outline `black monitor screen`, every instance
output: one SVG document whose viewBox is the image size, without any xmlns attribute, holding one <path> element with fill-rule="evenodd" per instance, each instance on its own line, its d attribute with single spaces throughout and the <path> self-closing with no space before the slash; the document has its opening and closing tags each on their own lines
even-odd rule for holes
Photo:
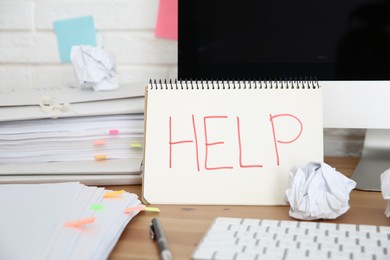
<svg viewBox="0 0 390 260">
<path fill-rule="evenodd" d="M 179 0 L 179 52 L 178 69 L 179 79 L 222 79 L 297 78 L 314 78 L 326 80 L 369 80 L 390 79 L 390 0 L 329 0 L 325 1 L 309 0 L 244 0 L 240 1 L 222 0 Z"/>
</svg>

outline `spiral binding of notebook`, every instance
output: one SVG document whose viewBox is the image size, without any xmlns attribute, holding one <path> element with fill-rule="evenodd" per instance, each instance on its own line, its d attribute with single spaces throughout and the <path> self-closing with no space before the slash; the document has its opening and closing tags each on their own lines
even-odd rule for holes
<svg viewBox="0 0 390 260">
<path fill-rule="evenodd" d="M 319 83 L 316 79 L 310 78 L 309 79 L 305 78 L 305 79 L 266 80 L 240 80 L 234 81 L 212 80 L 173 80 L 150 80 L 149 83 L 152 89 L 313 89 L 321 87 Z"/>
</svg>

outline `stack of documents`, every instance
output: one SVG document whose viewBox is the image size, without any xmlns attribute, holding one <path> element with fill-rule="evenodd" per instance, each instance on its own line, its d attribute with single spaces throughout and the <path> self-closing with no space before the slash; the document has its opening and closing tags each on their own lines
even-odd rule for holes
<svg viewBox="0 0 390 260">
<path fill-rule="evenodd" d="M 134 158 L 142 159 L 143 127 L 143 114 L 134 114 L 132 115 L 121 115 L 101 116 L 83 117 L 61 118 L 53 120 L 41 119 L 4 122 L 1 126 L 0 131 L 0 165 L 60 162 L 102 160 Z"/>
<path fill-rule="evenodd" d="M 85 186 L 79 183 L 40 184 L 0 185 L 0 203 L 2 207 L 0 217 L 0 240 L 1 246 L 0 259 L 107 259 L 127 224 L 140 210 L 136 210 L 125 214 L 125 209 L 139 206 L 140 202 L 135 194 L 124 192 L 113 197 L 105 197 L 110 191 L 101 188 Z"/>
<path fill-rule="evenodd" d="M 115 91 L 95 92 L 91 90 L 65 87 L 57 88 L 16 89 L 8 92 L 0 93 L 0 107 L 2 114 L 0 121 L 0 183 L 30 183 L 78 181 L 90 185 L 113 185 L 136 184 L 141 183 L 140 169 L 142 165 L 144 128 L 144 84 L 134 84 L 121 87 Z"/>
</svg>

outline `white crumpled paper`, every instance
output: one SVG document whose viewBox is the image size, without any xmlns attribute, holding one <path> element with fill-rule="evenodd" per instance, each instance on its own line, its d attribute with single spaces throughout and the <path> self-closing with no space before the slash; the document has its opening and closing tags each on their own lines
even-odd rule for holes
<svg viewBox="0 0 390 260">
<path fill-rule="evenodd" d="M 348 178 L 327 164 L 325 163 L 320 163 L 310 162 L 302 168 L 295 169 L 290 171 L 290 183 L 289 187 L 286 191 L 286 195 L 287 199 L 290 204 L 290 208 L 289 215 L 294 218 L 306 220 L 323 219 L 334 219 L 343 214 L 349 209 L 349 194 L 356 186 L 356 182 Z"/>
<path fill-rule="evenodd" d="M 387 200 L 387 206 L 385 210 L 385 213 L 386 217 L 390 217 L 390 169 L 387 170 L 381 174 L 381 189 L 382 195 L 385 200 Z"/>
<path fill-rule="evenodd" d="M 71 59 L 73 67 L 77 77 L 80 82 L 80 87 L 92 88 L 96 91 L 114 90 L 118 88 L 118 84 L 115 79 L 116 73 L 116 66 L 115 61 L 113 56 L 102 49 L 102 47 L 97 47 L 86 45 L 80 45 L 76 46 L 73 46 L 71 50 Z"/>
</svg>

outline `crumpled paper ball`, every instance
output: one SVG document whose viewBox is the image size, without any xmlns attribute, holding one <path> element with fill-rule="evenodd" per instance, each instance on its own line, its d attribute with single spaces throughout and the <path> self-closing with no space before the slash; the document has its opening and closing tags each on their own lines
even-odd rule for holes
<svg viewBox="0 0 390 260">
<path fill-rule="evenodd" d="M 390 169 L 387 170 L 381 174 L 381 189 L 382 195 L 385 200 L 387 200 L 387 206 L 385 210 L 385 213 L 386 217 L 390 217 Z"/>
<path fill-rule="evenodd" d="M 356 182 L 355 182 L 325 163 L 320 163 L 310 162 L 301 168 L 290 170 L 289 188 L 286 191 L 286 197 L 290 205 L 289 215 L 294 218 L 303 220 L 326 219 L 334 219 L 343 214 L 350 208 L 349 203 L 349 194 L 356 186 Z"/>
<path fill-rule="evenodd" d="M 103 49 L 102 47 L 97 47 L 86 45 L 80 45 L 78 46 L 73 46 L 71 50 L 71 59 L 74 70 L 77 77 L 80 83 L 80 86 L 86 88 L 93 88 L 94 91 L 102 91 L 113 90 L 118 88 L 118 84 L 115 78 L 116 74 L 116 66 L 114 57 Z"/>
</svg>

